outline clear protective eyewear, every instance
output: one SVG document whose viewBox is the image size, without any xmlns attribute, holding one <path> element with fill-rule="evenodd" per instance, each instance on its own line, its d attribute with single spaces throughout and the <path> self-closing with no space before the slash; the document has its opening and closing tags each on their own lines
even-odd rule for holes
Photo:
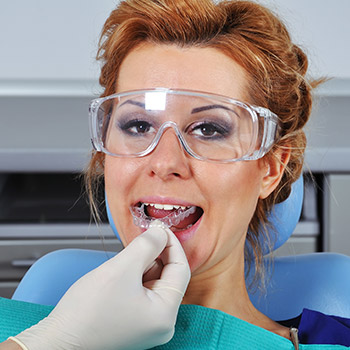
<svg viewBox="0 0 350 350">
<path fill-rule="evenodd" d="M 186 152 L 193 157 L 200 160 L 226 163 L 244 160 L 255 160 L 264 156 L 272 147 L 278 135 L 278 117 L 268 109 L 247 104 L 240 101 L 219 95 L 194 91 L 162 88 L 128 91 L 92 100 L 90 104 L 90 131 L 92 143 L 96 150 L 112 156 L 121 157 L 144 157 L 154 150 L 163 134 L 167 129 L 172 128 Z"/>
</svg>

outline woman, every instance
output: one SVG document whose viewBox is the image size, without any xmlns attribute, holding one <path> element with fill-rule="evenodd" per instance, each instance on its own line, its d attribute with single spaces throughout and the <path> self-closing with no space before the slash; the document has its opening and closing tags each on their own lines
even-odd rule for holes
<svg viewBox="0 0 350 350">
<path fill-rule="evenodd" d="M 245 279 L 245 265 L 254 262 L 256 276 L 262 276 L 259 235 L 268 224 L 267 213 L 274 203 L 282 201 L 289 195 L 291 185 L 301 174 L 306 141 L 303 129 L 311 110 L 311 90 L 316 83 L 306 81 L 307 58 L 300 48 L 293 44 L 285 27 L 270 11 L 259 5 L 246 1 L 229 1 L 216 4 L 209 0 L 196 1 L 184 0 L 129 0 L 121 3 L 105 22 L 98 58 L 102 61 L 100 83 L 104 88 L 103 99 L 91 104 L 93 141 L 96 148 L 86 174 L 89 194 L 93 196 L 97 181 L 103 176 L 110 211 L 124 245 L 128 263 L 118 261 L 116 268 L 127 271 L 139 259 L 143 260 L 141 279 L 144 271 L 151 291 L 155 280 L 163 279 L 161 272 L 174 262 L 182 266 L 183 275 L 172 272 L 166 288 L 182 293 L 187 287 L 186 264 L 174 234 L 181 244 L 191 270 L 191 279 L 183 298 L 174 338 L 163 348 L 226 347 L 277 349 L 298 347 L 298 341 L 289 328 L 271 320 L 256 309 L 249 300 Z M 108 333 L 108 346 L 99 338 L 101 348 L 132 348 L 144 348 L 164 343 L 171 338 L 173 324 L 181 298 L 170 297 L 172 312 L 166 315 L 171 321 L 165 330 L 140 328 L 127 322 L 118 340 L 125 336 L 129 341 L 120 343 Z M 152 260 L 135 257 L 135 251 L 143 249 L 142 244 L 131 250 L 150 223 L 144 242 L 163 240 L 152 252 Z M 72 309 L 87 280 L 85 276 L 71 293 L 62 299 L 60 316 Z M 6 342 L 8 347 L 34 343 L 28 349 L 36 349 L 39 341 L 25 340 L 36 338 L 35 329 Z M 45 327 L 39 328 L 37 340 L 55 328 L 46 321 Z M 151 225 L 157 219 L 170 226 L 171 231 Z M 98 286 L 101 277 L 109 281 L 100 267 L 94 280 Z M 76 332 L 80 338 L 89 337 L 86 325 Z M 129 332 L 138 334 L 140 343 L 130 344 Z M 132 306 L 125 301 L 124 317 Z M 64 343 L 60 348 L 75 348 Z M 103 294 L 96 293 L 94 303 Z M 96 348 L 85 343 L 84 348 Z M 146 268 L 155 259 L 151 269 Z M 245 249 L 247 241 L 251 249 Z M 221 337 L 214 333 L 219 329 Z"/>
<path fill-rule="evenodd" d="M 276 135 L 273 146 L 269 153 L 257 160 L 225 162 L 245 156 L 246 147 L 238 156 L 234 151 L 225 153 L 226 144 L 220 148 L 220 140 L 214 140 L 220 133 L 220 126 L 210 120 L 219 115 L 225 114 L 225 110 L 212 113 L 213 109 L 199 113 L 194 123 L 187 117 L 191 108 L 227 104 L 210 96 L 204 103 L 188 97 L 188 109 L 173 108 L 172 104 L 184 105 L 187 97 L 168 97 L 170 106 L 166 108 L 167 116 L 160 115 L 159 125 L 168 119 L 176 123 L 181 131 L 193 127 L 186 133 L 211 140 L 214 151 L 192 149 L 205 159 L 197 160 L 185 152 L 172 128 L 166 129 L 154 150 L 143 157 L 115 157 L 98 153 L 94 154 L 88 174 L 89 181 L 96 173 L 96 168 L 103 168 L 108 201 L 123 243 L 128 245 L 142 230 L 135 228 L 129 208 L 144 203 L 195 206 L 196 210 L 189 219 L 190 229 L 181 230 L 185 223 L 174 231 L 182 244 L 191 268 L 192 277 L 183 300 L 183 304 L 196 304 L 220 310 L 285 337 L 289 338 L 289 330 L 264 316 L 253 307 L 247 293 L 244 276 L 244 249 L 246 238 L 252 245 L 259 263 L 261 256 L 255 243 L 258 230 L 266 221 L 266 211 L 272 204 L 288 196 L 291 183 L 300 176 L 305 138 L 302 128 L 306 122 L 311 108 L 310 84 L 304 78 L 307 67 L 306 57 L 298 47 L 292 44 L 288 34 L 282 23 L 263 7 L 249 2 L 224 2 L 216 5 L 209 1 L 134 1 L 123 3 L 111 14 L 104 27 L 99 56 L 103 64 L 99 83 L 105 87 L 103 97 L 122 92 L 163 87 L 173 89 L 197 91 L 228 97 L 254 105 L 268 108 L 278 116 L 281 129 Z M 143 119 L 138 115 L 139 124 L 131 125 L 130 131 L 139 134 L 150 132 L 141 130 L 148 127 L 158 129 L 150 122 L 142 124 Z M 240 143 L 251 143 L 253 136 L 249 125 L 241 125 L 241 132 L 248 140 L 241 138 Z M 137 149 L 125 150 L 113 145 L 109 147 L 107 138 L 105 147 L 112 153 L 138 153 Z M 156 219 L 165 214 L 147 205 L 147 209 Z M 126 112 L 142 115 L 143 111 L 134 107 Z M 206 161 L 205 158 L 213 158 L 218 161 Z M 261 145 L 257 141 L 254 150 Z"/>
</svg>

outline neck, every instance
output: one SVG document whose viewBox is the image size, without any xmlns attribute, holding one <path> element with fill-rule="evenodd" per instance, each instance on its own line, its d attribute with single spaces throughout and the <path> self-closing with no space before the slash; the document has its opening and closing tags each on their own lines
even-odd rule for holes
<svg viewBox="0 0 350 350">
<path fill-rule="evenodd" d="M 264 315 L 254 307 L 250 300 L 246 287 L 244 271 L 244 256 L 227 258 L 213 266 L 208 270 L 193 274 L 185 295 L 183 299 L 183 304 L 192 304 L 199 305 L 210 308 L 220 310 L 245 321 L 278 334 L 289 339 L 289 330 L 281 326 Z"/>
<path fill-rule="evenodd" d="M 183 300 L 183 304 L 195 304 L 223 311 L 236 317 L 247 320 L 247 315 L 252 313 L 255 309 L 251 303 L 246 288 L 244 272 L 244 258 L 242 253 L 242 257 L 231 256 L 219 262 L 207 270 L 198 273 L 194 273 L 192 277 Z"/>
</svg>

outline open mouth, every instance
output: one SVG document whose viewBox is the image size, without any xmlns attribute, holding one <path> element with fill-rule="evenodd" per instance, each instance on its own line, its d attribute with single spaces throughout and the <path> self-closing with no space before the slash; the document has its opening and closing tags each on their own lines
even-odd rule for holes
<svg viewBox="0 0 350 350">
<path fill-rule="evenodd" d="M 196 223 L 200 219 L 203 214 L 203 209 L 197 206 L 184 206 L 168 204 L 149 203 L 139 202 L 130 208 L 133 218 L 134 224 L 142 228 L 146 228 L 147 229 L 152 221 L 157 219 L 161 221 L 170 228 L 174 233 L 188 229 Z"/>
</svg>

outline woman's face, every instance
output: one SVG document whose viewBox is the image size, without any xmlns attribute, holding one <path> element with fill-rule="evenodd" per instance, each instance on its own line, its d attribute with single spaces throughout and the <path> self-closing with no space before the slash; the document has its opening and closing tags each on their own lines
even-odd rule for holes
<svg viewBox="0 0 350 350">
<path fill-rule="evenodd" d="M 139 203 L 182 205 L 193 205 L 202 209 L 203 213 L 200 217 L 201 209 L 187 220 L 193 220 L 193 226 L 188 229 L 180 229 L 188 224 L 179 225 L 175 233 L 181 242 L 190 264 L 193 275 L 202 272 L 221 263 L 231 264 L 237 259 L 242 260 L 247 227 L 254 212 L 259 196 L 266 196 L 264 182 L 266 168 L 261 161 L 242 161 L 228 164 L 207 162 L 195 159 L 185 152 L 179 142 L 173 129 L 169 128 L 163 134 L 158 145 L 152 153 L 140 158 L 119 158 L 106 155 L 105 164 L 105 186 L 111 212 L 124 245 L 128 244 L 143 230 L 134 225 L 129 208 Z M 174 45 L 143 44 L 129 53 L 122 63 L 118 79 L 118 92 L 139 89 L 161 87 L 201 91 L 224 95 L 243 101 L 247 101 L 247 82 L 244 70 L 234 61 L 216 49 L 210 48 L 180 48 Z"/>
</svg>

